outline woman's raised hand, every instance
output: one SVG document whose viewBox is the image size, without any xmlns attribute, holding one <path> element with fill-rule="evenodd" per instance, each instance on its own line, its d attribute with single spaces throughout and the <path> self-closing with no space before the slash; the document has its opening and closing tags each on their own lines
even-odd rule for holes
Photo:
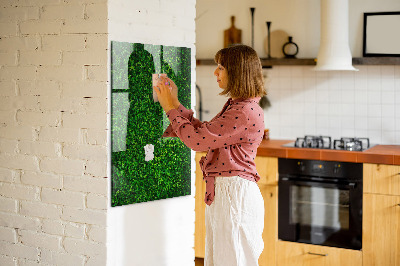
<svg viewBox="0 0 400 266">
<path fill-rule="evenodd" d="M 176 85 L 171 79 L 167 77 L 166 79 L 169 83 L 172 89 L 171 92 L 172 101 L 175 108 L 177 108 L 179 107 L 180 103 L 178 99 L 178 87 Z"/>
</svg>

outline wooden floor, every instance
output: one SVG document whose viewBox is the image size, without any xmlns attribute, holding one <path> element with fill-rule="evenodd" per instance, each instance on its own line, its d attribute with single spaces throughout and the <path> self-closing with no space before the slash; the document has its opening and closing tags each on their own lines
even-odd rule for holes
<svg viewBox="0 0 400 266">
<path fill-rule="evenodd" d="M 195 258 L 195 266 L 204 266 L 204 259 L 202 258 Z"/>
</svg>

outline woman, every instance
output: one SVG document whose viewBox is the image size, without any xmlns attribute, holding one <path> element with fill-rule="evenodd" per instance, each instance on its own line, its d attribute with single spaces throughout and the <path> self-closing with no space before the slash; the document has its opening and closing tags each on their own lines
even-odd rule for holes
<svg viewBox="0 0 400 266">
<path fill-rule="evenodd" d="M 178 137 L 190 148 L 196 151 L 207 151 L 207 155 L 199 160 L 206 186 L 205 204 L 206 202 L 206 242 L 205 265 L 226 266 L 235 266 L 258 265 L 258 259 L 263 249 L 262 233 L 264 225 L 264 208 L 263 199 L 256 182 L 260 179 L 254 161 L 258 147 L 263 139 L 264 129 L 264 117 L 262 108 L 258 105 L 260 98 L 266 94 L 263 82 L 262 70 L 259 58 L 253 49 L 244 45 L 235 45 L 218 51 L 215 56 L 215 61 L 218 65 L 214 73 L 220 88 L 224 90 L 219 95 L 226 95 L 230 97 L 221 111 L 210 122 L 203 122 L 193 117 L 193 111 L 187 109 L 180 104 L 177 98 L 177 89 L 173 81 L 167 78 L 162 79 L 155 88 L 160 103 L 171 123 L 164 133 L 162 137 Z"/>
</svg>

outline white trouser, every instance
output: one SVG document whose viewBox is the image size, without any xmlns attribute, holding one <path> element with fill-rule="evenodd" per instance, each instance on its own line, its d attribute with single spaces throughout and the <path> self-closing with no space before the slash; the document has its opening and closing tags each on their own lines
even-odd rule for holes
<svg viewBox="0 0 400 266">
<path fill-rule="evenodd" d="M 205 266 L 257 266 L 259 257 L 264 247 L 262 235 L 264 224 L 264 201 L 258 186 L 256 183 L 237 176 L 231 177 L 215 177 L 215 197 L 213 202 L 210 206 L 206 206 L 205 216 L 206 234 L 205 257 Z"/>
</svg>

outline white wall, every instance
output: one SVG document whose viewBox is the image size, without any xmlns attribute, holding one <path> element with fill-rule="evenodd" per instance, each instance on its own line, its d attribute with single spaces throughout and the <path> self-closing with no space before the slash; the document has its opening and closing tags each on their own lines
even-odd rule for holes
<svg viewBox="0 0 400 266">
<path fill-rule="evenodd" d="M 299 47 L 298 58 L 313 58 L 317 56 L 318 52 L 320 33 L 320 0 L 282 0 L 278 1 L 270 0 L 249 0 L 245 1 L 235 0 L 202 0 L 197 3 L 196 34 L 197 58 L 213 58 L 215 52 L 223 46 L 223 30 L 230 28 L 230 18 L 233 14 L 236 18 L 235 23 L 236 27 L 242 30 L 242 41 L 244 44 L 251 45 L 251 18 L 250 7 L 255 7 L 254 24 L 254 48 L 258 52 L 260 57 L 266 57 L 265 47 L 264 43 L 267 35 L 266 21 L 271 21 L 271 31 L 282 30 L 293 37 L 293 41 L 297 43 Z M 400 11 L 400 2 L 397 0 L 349 0 L 349 37 L 350 47 L 353 57 L 362 57 L 362 52 L 363 12 Z"/>
<path fill-rule="evenodd" d="M 106 217 L 108 184 L 105 163 L 107 159 L 106 138 L 107 94 L 107 6 L 105 1 L 94 0 L 78 1 L 24 1 L 2 0 L 0 4 L 0 192 L 0 265 L 104 265 L 106 258 Z"/>
<path fill-rule="evenodd" d="M 337 71 L 333 72 L 314 72 L 310 66 L 275 66 L 271 69 L 263 71 L 267 77 L 266 84 L 272 107 L 265 112 L 266 127 L 270 129 L 271 137 L 277 139 L 292 139 L 309 134 L 325 134 L 334 138 L 347 137 L 369 137 L 374 144 L 400 144 L 400 66 L 365 66 L 356 66 L 360 72 Z M 266 56 L 262 44 L 266 34 L 265 20 L 271 20 L 273 29 L 279 28 L 292 33 L 300 49 L 298 57 L 317 57 L 319 42 L 319 0 L 286 1 L 220 1 L 218 6 L 214 1 L 202 1 L 197 4 L 197 42 L 198 58 L 213 58 L 214 53 L 222 47 L 222 31 L 229 27 L 229 17 L 233 14 L 237 16 L 237 28 L 248 29 L 247 33 L 243 31 L 245 44 L 250 44 L 250 6 L 256 6 L 256 18 L 265 28 L 265 32 L 255 30 L 255 48 L 261 57 Z M 400 2 L 396 0 L 373 1 L 349 0 L 349 33 L 350 46 L 354 57 L 362 56 L 362 12 L 385 11 L 400 10 Z M 203 110 L 208 110 L 210 114 L 203 114 L 203 120 L 209 120 L 218 112 L 227 98 L 217 95 L 220 90 L 213 75 L 214 66 L 198 66 L 197 71 L 197 83 L 202 89 Z M 257 16 L 264 11 L 266 16 Z"/>
<path fill-rule="evenodd" d="M 118 207 L 108 208 L 108 265 L 135 265 L 158 266 L 162 265 L 181 266 L 194 265 L 194 193 L 194 152 L 192 152 L 192 195 Z M 109 2 L 109 42 L 114 41 L 137 43 L 162 44 L 163 45 L 188 47 L 192 49 L 192 95 L 194 95 L 195 73 L 195 9 L 196 0 L 174 0 L 146 1 L 136 0 L 132 1 L 116 0 Z M 195 104 L 195 97 L 192 97 L 192 104 Z"/>
</svg>

